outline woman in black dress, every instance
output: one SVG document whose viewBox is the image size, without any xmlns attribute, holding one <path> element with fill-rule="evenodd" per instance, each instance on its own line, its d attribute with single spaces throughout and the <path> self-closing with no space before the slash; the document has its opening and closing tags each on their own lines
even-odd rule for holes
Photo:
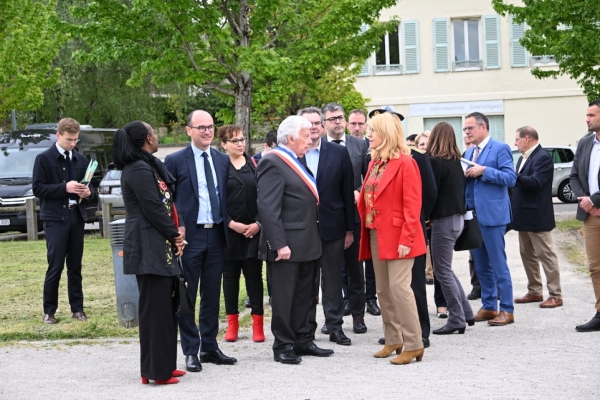
<svg viewBox="0 0 600 400">
<path fill-rule="evenodd" d="M 217 133 L 222 146 L 230 158 L 229 173 L 227 183 L 227 221 L 229 229 L 229 247 L 224 256 L 223 271 L 223 288 L 228 325 L 224 340 L 234 342 L 238 339 L 239 320 L 239 313 L 238 306 L 240 273 L 243 272 L 246 284 L 246 288 L 250 301 L 253 324 L 253 342 L 264 342 L 263 317 L 263 294 L 262 261 L 258 259 L 258 246 L 261 227 L 258 219 L 256 171 L 253 159 L 245 154 L 245 146 L 246 140 L 240 126 L 229 125 L 220 128 Z"/>
<path fill-rule="evenodd" d="M 177 321 L 174 311 L 172 294 L 176 275 L 181 274 L 174 257 L 182 254 L 184 245 L 185 228 L 177 226 L 177 219 L 173 201 L 172 178 L 160 160 L 151 155 L 158 150 L 158 137 L 149 125 L 140 121 L 134 121 L 129 123 L 115 133 L 113 144 L 113 162 L 115 167 L 122 170 L 121 185 L 126 214 L 123 250 L 124 274 L 136 274 L 139 292 L 139 323 L 141 374 L 143 385 L 152 379 L 158 384 L 170 384 L 180 382 L 175 378 L 186 373 L 176 369 L 177 347 Z"/>
</svg>

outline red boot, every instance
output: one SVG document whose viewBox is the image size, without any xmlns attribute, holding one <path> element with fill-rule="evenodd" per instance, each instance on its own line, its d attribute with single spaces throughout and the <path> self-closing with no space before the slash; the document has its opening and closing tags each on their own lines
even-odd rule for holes
<svg viewBox="0 0 600 400">
<path fill-rule="evenodd" d="M 224 337 L 225 341 L 229 342 L 233 342 L 237 341 L 238 336 L 239 322 L 239 314 L 229 314 L 231 315 L 227 315 L 228 323 L 227 331 L 226 332 Z"/>
<path fill-rule="evenodd" d="M 256 342 L 263 342 L 265 341 L 265 337 L 263 327 L 263 315 L 260 315 L 252 314 L 253 326 L 252 324 L 253 334 L 253 341 Z"/>
</svg>

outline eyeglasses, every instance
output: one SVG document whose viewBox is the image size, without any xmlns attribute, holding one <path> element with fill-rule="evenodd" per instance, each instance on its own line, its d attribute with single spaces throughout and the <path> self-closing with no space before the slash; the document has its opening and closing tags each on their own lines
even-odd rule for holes
<svg viewBox="0 0 600 400">
<path fill-rule="evenodd" d="M 80 138 L 74 139 L 65 139 L 67 138 L 63 139 L 68 143 L 77 143 L 81 140 Z"/>
<path fill-rule="evenodd" d="M 344 121 L 345 118 L 344 115 L 339 115 L 341 116 L 331 117 L 324 120 L 327 121 L 331 123 L 340 122 Z"/>
<path fill-rule="evenodd" d="M 471 131 L 477 127 L 478 126 L 482 126 L 479 124 L 475 126 L 468 126 L 463 128 L 463 132 Z"/>
<path fill-rule="evenodd" d="M 192 129 L 197 129 L 201 132 L 206 132 L 207 130 L 214 133 L 215 125 L 213 124 L 207 126 L 201 125 L 195 127 L 193 126 L 188 126 Z"/>
<path fill-rule="evenodd" d="M 350 126 L 355 127 L 362 127 L 366 125 L 366 123 L 354 122 L 349 123 Z"/>
<path fill-rule="evenodd" d="M 239 143 L 243 144 L 246 140 L 246 138 L 238 138 L 240 139 L 236 139 L 226 140 L 226 142 L 231 143 L 235 145 L 237 145 Z"/>
</svg>

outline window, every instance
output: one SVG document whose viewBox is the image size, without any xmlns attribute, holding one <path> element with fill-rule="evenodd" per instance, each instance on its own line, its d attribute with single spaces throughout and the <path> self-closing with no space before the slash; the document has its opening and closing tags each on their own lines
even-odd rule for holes
<svg viewBox="0 0 600 400">
<path fill-rule="evenodd" d="M 383 36 L 375 56 L 376 61 L 374 70 L 375 74 L 386 73 L 402 73 L 402 66 L 400 60 L 400 43 L 399 26 L 393 31 L 388 33 Z"/>
<path fill-rule="evenodd" d="M 407 74 L 420 73 L 419 25 L 417 20 L 408 20 L 404 22 L 393 31 L 383 35 L 378 49 L 374 55 L 375 63 L 373 66 L 373 74 L 378 75 Z M 361 72 L 358 76 L 367 76 L 371 74 L 371 70 L 368 59 L 366 64 L 362 68 Z M 363 32 L 369 27 L 363 26 Z"/>
<path fill-rule="evenodd" d="M 504 115 L 486 115 L 489 121 L 490 126 L 489 127 L 490 136 L 494 139 L 502 143 L 505 143 Z"/>
<path fill-rule="evenodd" d="M 482 69 L 483 64 L 481 60 L 480 53 L 479 19 L 472 19 L 464 20 L 460 20 L 452 20 L 454 53 L 453 62 L 453 69 Z"/>
<path fill-rule="evenodd" d="M 440 118 L 424 118 L 424 130 L 432 130 L 435 125 L 440 122 L 447 122 L 453 127 L 457 144 L 459 149 L 464 153 L 465 147 L 462 132 L 462 117 L 444 117 Z"/>
</svg>

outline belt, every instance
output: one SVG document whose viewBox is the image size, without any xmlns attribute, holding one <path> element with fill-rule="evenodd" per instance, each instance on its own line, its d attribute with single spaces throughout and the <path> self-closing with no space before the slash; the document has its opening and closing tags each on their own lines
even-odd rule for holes
<svg viewBox="0 0 600 400">
<path fill-rule="evenodd" d="M 213 223 L 207 223 L 205 224 L 197 224 L 196 227 L 199 228 L 206 229 L 210 229 L 216 227 L 220 225 L 220 222 L 219 224 Z"/>
<path fill-rule="evenodd" d="M 71 204 L 67 207 L 70 209 L 77 209 L 78 207 L 78 205 L 76 204 Z"/>
</svg>

